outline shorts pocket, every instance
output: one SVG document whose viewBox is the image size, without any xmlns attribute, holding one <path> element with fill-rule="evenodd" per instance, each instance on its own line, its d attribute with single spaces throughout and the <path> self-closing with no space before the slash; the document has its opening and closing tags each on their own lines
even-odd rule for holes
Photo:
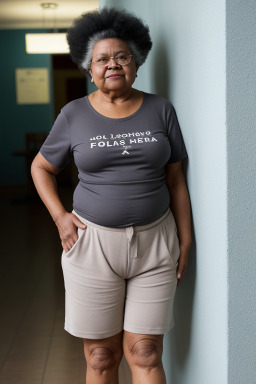
<svg viewBox="0 0 256 384">
<path fill-rule="evenodd" d="M 171 213 L 162 223 L 162 229 L 164 241 L 170 258 L 174 265 L 177 266 L 177 264 L 179 257 L 180 252 L 179 245 L 179 241 L 177 235 L 177 228 L 173 217 Z"/>
<path fill-rule="evenodd" d="M 77 246 L 80 242 L 83 236 L 84 236 L 84 232 L 88 229 L 87 228 L 83 229 L 78 228 L 77 232 L 78 238 L 77 240 L 72 247 L 68 252 L 65 252 L 64 248 L 63 251 L 63 256 L 64 256 L 68 257 L 72 255 L 77 247 Z"/>
</svg>

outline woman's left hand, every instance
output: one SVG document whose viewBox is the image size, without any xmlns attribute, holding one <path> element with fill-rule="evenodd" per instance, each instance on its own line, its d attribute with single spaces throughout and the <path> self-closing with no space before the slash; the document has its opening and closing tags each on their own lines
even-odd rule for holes
<svg viewBox="0 0 256 384">
<path fill-rule="evenodd" d="M 177 232 L 179 241 L 180 255 L 179 257 L 177 271 L 176 271 L 178 280 L 177 285 L 180 285 L 187 267 L 188 261 L 188 257 L 191 244 L 191 212 L 190 203 L 188 191 L 185 178 L 182 167 L 182 161 L 181 161 L 168 165 L 166 169 L 166 183 L 169 191 L 170 197 L 170 204 L 175 220 L 177 227 Z"/>
<path fill-rule="evenodd" d="M 190 247 L 184 247 L 180 246 L 180 255 L 178 260 L 177 275 L 178 283 L 177 281 L 177 286 L 179 286 L 182 280 L 188 264 L 188 260 L 189 252 Z"/>
</svg>

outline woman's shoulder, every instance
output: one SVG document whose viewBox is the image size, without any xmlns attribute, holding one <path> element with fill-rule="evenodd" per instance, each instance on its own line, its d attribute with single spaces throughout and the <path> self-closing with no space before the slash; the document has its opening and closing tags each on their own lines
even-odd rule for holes
<svg viewBox="0 0 256 384">
<path fill-rule="evenodd" d="M 143 92 L 144 94 L 145 99 L 147 102 L 149 107 L 152 108 L 157 108 L 169 110 L 173 110 L 173 105 L 171 102 L 171 101 L 164 97 L 163 96 L 152 93 Z"/>
<path fill-rule="evenodd" d="M 168 105 L 172 106 L 172 103 L 165 97 L 157 94 L 151 93 L 143 92 L 145 97 L 150 101 L 154 103 L 156 103 L 160 105 Z"/>
<path fill-rule="evenodd" d="M 87 104 L 86 101 L 87 96 L 83 96 L 83 97 L 76 99 L 73 100 L 69 102 L 60 110 L 66 114 L 64 115 L 69 115 L 73 113 L 77 113 L 80 111 L 78 110 L 83 110 L 85 109 Z"/>
</svg>

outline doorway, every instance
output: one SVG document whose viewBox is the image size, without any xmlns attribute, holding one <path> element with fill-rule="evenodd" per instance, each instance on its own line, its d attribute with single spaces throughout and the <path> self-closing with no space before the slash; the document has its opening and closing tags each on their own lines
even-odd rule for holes
<svg viewBox="0 0 256 384">
<path fill-rule="evenodd" d="M 65 54 L 51 54 L 52 70 L 53 98 L 54 102 L 54 120 L 55 120 L 63 107 L 69 102 L 78 98 L 85 97 L 88 93 L 86 76 L 77 68 L 76 64 L 72 61 L 70 56 Z M 76 186 L 78 182 L 77 169 L 73 160 L 69 164 L 58 176 L 58 184 L 65 186 L 72 187 Z"/>
<path fill-rule="evenodd" d="M 52 60 L 53 91 L 54 93 L 54 115 L 55 119 L 64 105 L 73 100 L 88 95 L 87 86 L 87 80 L 85 76 L 77 67 L 75 63 L 74 64 L 69 55 L 63 54 L 56 54 L 51 56 Z"/>
</svg>

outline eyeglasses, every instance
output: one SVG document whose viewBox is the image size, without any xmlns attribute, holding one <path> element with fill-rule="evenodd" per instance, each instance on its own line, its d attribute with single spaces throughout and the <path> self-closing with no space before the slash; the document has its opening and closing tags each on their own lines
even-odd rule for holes
<svg viewBox="0 0 256 384">
<path fill-rule="evenodd" d="M 96 58 L 96 59 L 90 62 L 100 67 L 105 67 L 109 65 L 112 58 L 116 63 L 117 64 L 123 66 L 129 64 L 133 55 L 119 54 L 121 55 L 115 56 L 117 57 L 101 56 Z"/>
</svg>

